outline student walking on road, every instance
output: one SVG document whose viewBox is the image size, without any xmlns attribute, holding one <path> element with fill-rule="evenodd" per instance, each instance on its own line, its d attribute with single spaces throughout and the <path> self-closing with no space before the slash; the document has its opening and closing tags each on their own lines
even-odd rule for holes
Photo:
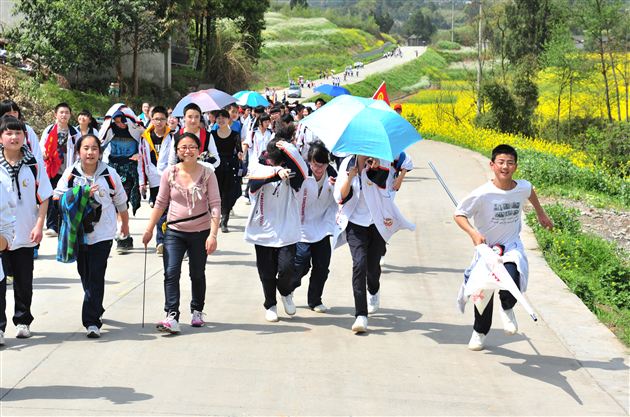
<svg viewBox="0 0 630 417">
<path fill-rule="evenodd" d="M 328 276 L 330 262 L 332 250 L 331 245 L 331 237 L 335 230 L 335 221 L 337 210 L 337 205 L 333 195 L 336 172 L 330 165 L 330 154 L 321 140 L 312 143 L 308 153 L 308 159 L 309 173 L 301 187 L 297 199 L 299 203 L 299 217 L 301 225 L 301 240 L 296 245 L 296 254 L 295 261 L 296 275 L 293 285 L 294 289 L 300 286 L 302 277 L 306 276 L 312 264 L 312 270 L 309 282 L 307 297 L 309 307 L 316 312 L 323 313 L 327 311 L 327 307 L 322 302 L 323 289 Z"/>
<path fill-rule="evenodd" d="M 415 230 L 415 226 L 406 220 L 394 204 L 387 186 L 387 180 L 390 174 L 389 166 L 380 166 L 379 160 L 368 156 L 357 155 L 346 157 L 341 163 L 337 180 L 335 184 L 335 198 L 341 206 L 337 222 L 340 230 L 344 231 L 350 250 L 353 262 L 352 282 L 354 297 L 356 319 L 351 329 L 358 334 L 368 330 L 368 315 L 376 312 L 380 306 L 380 283 L 381 267 L 379 263 L 381 257 L 385 252 L 386 241 L 397 231 L 401 229 Z"/>
<path fill-rule="evenodd" d="M 164 212 L 168 207 L 164 245 L 164 281 L 166 318 L 157 324 L 157 330 L 170 333 L 179 333 L 180 276 L 184 254 L 188 251 L 192 296 L 190 307 L 192 315 L 191 324 L 194 328 L 204 326 L 203 313 L 206 292 L 205 267 L 207 256 L 216 251 L 221 203 L 219 189 L 214 171 L 198 161 L 201 144 L 199 138 L 194 133 L 186 132 L 175 138 L 175 148 L 180 162 L 169 167 L 162 175 L 159 192 L 145 232 L 143 236 L 143 242 L 145 246 L 151 241 L 154 227 Z"/>
<path fill-rule="evenodd" d="M 34 319 L 31 310 L 33 291 L 34 248 L 41 242 L 44 221 L 52 192 L 52 188 L 44 164 L 36 159 L 25 144 L 25 139 L 27 132 L 25 124 L 12 116 L 5 116 L 0 119 L 0 175 L 2 184 L 10 184 L 10 192 L 16 202 L 16 211 L 15 236 L 9 244 L 9 250 L 2 253 L 3 270 L 11 269 L 13 276 L 13 290 L 15 302 L 13 322 L 17 329 L 16 338 L 27 338 L 31 336 L 30 325 Z M 3 333 L 6 328 L 6 299 L 0 296 L 0 329 Z M 2 280 L 0 284 L 3 287 L 1 291 L 6 293 L 6 280 Z"/>
<path fill-rule="evenodd" d="M 527 199 L 534 207 L 539 222 L 543 227 L 552 228 L 553 224 L 540 204 L 532 185 L 527 180 L 513 180 L 513 175 L 517 168 L 517 152 L 513 147 L 504 144 L 493 148 L 490 165 L 495 178 L 476 189 L 459 203 L 454 215 L 456 224 L 470 236 L 475 246 L 485 243 L 499 251 L 503 264 L 522 293 L 526 291 L 528 279 L 528 261 L 520 238 L 522 210 Z M 467 348 L 477 351 L 483 349 L 485 340 L 492 323 L 493 295 L 491 293 L 489 302 L 481 314 L 475 306 L 473 332 Z M 513 310 L 517 300 L 507 291 L 501 290 L 499 294 L 501 305 L 500 314 L 506 334 L 513 335 L 519 330 Z M 484 265 L 476 251 L 472 264 L 464 273 L 465 282 L 478 271 L 475 267 Z M 470 219 L 474 221 L 475 227 L 471 226 Z"/>
<path fill-rule="evenodd" d="M 65 262 L 77 261 L 77 266 L 84 292 L 82 311 L 82 324 L 86 329 L 88 338 L 98 338 L 103 323 L 101 318 L 104 312 L 103 303 L 105 284 L 105 275 L 109 256 L 117 230 L 117 215 L 121 217 L 120 235 L 129 235 L 129 217 L 127 209 L 127 197 L 120 177 L 115 170 L 101 161 L 101 145 L 99 140 L 93 133 L 81 137 L 76 144 L 76 151 L 78 158 L 74 165 L 65 170 L 54 193 L 54 198 L 58 202 L 63 220 L 59 238 L 58 260 Z"/>
<path fill-rule="evenodd" d="M 67 103 L 59 103 L 55 108 L 55 123 L 48 126 L 42 133 L 40 144 L 42 150 L 47 173 L 53 188 L 56 187 L 63 171 L 75 163 L 75 154 L 74 150 L 75 144 L 81 134 L 74 127 L 69 125 L 70 118 L 72 113 L 70 107 Z M 53 237 L 57 236 L 60 222 L 59 213 L 56 205 L 49 204 L 46 223 L 47 228 L 46 235 Z"/>
<path fill-rule="evenodd" d="M 272 140 L 267 146 L 266 159 L 270 165 L 256 164 L 249 177 L 250 193 L 252 205 L 245 231 L 245 240 L 255 245 L 256 263 L 264 294 L 265 320 L 272 322 L 278 322 L 276 290 L 280 293 L 286 315 L 294 315 L 296 310 L 291 293 L 293 289 L 292 284 L 295 274 L 294 260 L 296 252 L 296 244 L 301 238 L 297 194 L 306 176 L 307 166 L 294 145 L 284 141 Z M 290 141 L 287 137 L 279 133 L 279 137 Z"/>
<path fill-rule="evenodd" d="M 241 194 L 241 178 L 242 174 L 240 161 L 243 157 L 243 153 L 241 148 L 240 133 L 232 129 L 229 124 L 230 119 L 230 115 L 227 110 L 219 110 L 217 116 L 218 129 L 210 133 L 211 137 L 215 144 L 220 157 L 220 163 L 215 172 L 217 179 L 220 192 L 221 202 L 221 219 L 220 226 L 223 233 L 229 232 L 228 225 L 231 210 Z"/>
</svg>

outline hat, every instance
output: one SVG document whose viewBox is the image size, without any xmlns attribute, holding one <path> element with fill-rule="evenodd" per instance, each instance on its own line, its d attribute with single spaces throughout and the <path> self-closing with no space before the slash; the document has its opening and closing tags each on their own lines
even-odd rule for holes
<svg viewBox="0 0 630 417">
<path fill-rule="evenodd" d="M 394 105 L 394 110 L 401 110 L 402 112 L 402 105 L 397 103 L 397 104 Z"/>
</svg>

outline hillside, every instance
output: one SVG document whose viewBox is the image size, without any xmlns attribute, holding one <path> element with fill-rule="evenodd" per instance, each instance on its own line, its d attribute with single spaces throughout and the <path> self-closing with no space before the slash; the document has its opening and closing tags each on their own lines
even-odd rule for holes
<svg viewBox="0 0 630 417">
<path fill-rule="evenodd" d="M 381 39 L 359 29 L 341 28 L 324 18 L 291 18 L 276 12 L 265 13 L 266 28 L 263 33 L 264 43 L 259 62 L 255 70 L 257 79 L 252 89 L 260 89 L 266 86 L 287 86 L 289 76 L 294 79 L 301 75 L 308 79 L 317 79 L 320 71 L 333 69 L 337 72 L 356 61 L 368 62 L 382 55 L 380 48 L 388 41 L 394 41 L 386 35 Z M 373 56 L 365 56 L 373 51 Z"/>
</svg>

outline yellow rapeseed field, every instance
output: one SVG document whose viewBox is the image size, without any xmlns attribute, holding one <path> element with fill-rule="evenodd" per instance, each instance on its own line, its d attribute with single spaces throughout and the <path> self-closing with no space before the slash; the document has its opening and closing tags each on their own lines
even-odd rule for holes
<svg viewBox="0 0 630 417">
<path fill-rule="evenodd" d="M 403 107 L 403 116 L 410 119 L 420 120 L 419 132 L 429 138 L 434 135 L 447 137 L 457 143 L 470 148 L 489 150 L 502 143 L 507 143 L 519 149 L 526 149 L 553 155 L 567 159 L 579 167 L 592 167 L 593 165 L 588 155 L 569 146 L 550 142 L 538 138 L 532 139 L 518 135 L 502 133 L 489 129 L 475 127 L 472 122 L 475 115 L 475 99 L 471 92 L 451 90 L 443 93 L 445 97 L 454 95 L 458 98 L 454 103 L 449 100 L 440 100 L 440 95 L 435 91 L 423 93 L 428 97 L 435 98 L 437 102 L 426 104 L 420 104 L 406 103 Z"/>
</svg>

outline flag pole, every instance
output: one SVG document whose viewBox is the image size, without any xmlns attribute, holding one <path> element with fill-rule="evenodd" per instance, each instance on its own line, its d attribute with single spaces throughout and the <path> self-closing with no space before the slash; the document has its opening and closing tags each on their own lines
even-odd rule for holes
<svg viewBox="0 0 630 417">
<path fill-rule="evenodd" d="M 434 174 L 448 195 L 455 206 L 458 206 L 458 203 L 456 199 L 450 191 L 445 182 L 437 170 L 437 169 L 431 161 L 429 161 L 428 164 L 432 170 Z"/>
</svg>

